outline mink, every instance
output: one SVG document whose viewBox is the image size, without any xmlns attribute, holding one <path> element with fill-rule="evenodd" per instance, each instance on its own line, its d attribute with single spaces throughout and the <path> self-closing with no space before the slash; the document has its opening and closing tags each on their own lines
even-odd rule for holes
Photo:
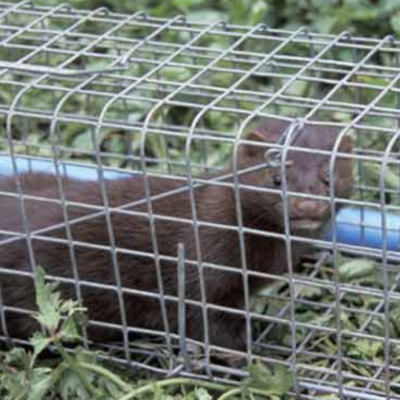
<svg viewBox="0 0 400 400">
<path fill-rule="evenodd" d="M 60 177 L 67 204 L 64 210 L 60 203 L 59 183 L 54 175 L 37 172 L 29 172 L 18 175 L 25 196 L 24 203 L 29 232 L 62 224 L 58 227 L 31 238 L 35 266 L 41 266 L 52 277 L 74 278 L 72 264 L 76 263 L 84 306 L 88 308 L 89 338 L 95 341 L 113 340 L 120 335 L 121 315 L 115 270 L 115 261 L 119 270 L 128 327 L 164 331 L 156 269 L 157 256 L 160 267 L 168 325 L 172 333 L 178 332 L 178 310 L 177 295 L 178 277 L 176 257 L 179 242 L 185 246 L 186 333 L 188 338 L 204 342 L 205 332 L 203 323 L 201 273 L 204 278 L 204 291 L 207 304 L 208 335 L 210 344 L 240 350 L 246 347 L 245 317 L 229 310 L 245 310 L 245 279 L 248 279 L 249 294 L 253 295 L 272 280 L 250 275 L 255 271 L 281 276 L 288 272 L 288 264 L 285 240 L 261 232 L 283 233 L 285 229 L 281 189 L 283 178 L 278 167 L 266 167 L 265 162 L 266 148 L 256 143 L 276 143 L 288 126 L 288 122 L 267 118 L 244 138 L 248 141 L 239 146 L 237 156 L 237 170 L 261 166 L 238 176 L 241 220 L 237 212 L 238 205 L 232 177 L 221 181 L 229 184 L 204 184 L 193 187 L 195 211 L 192 207 L 186 181 L 176 178 L 146 177 L 152 197 L 174 191 L 176 193 L 153 200 L 151 204 L 153 217 L 149 218 L 148 203 L 139 201 L 146 198 L 144 177 L 140 175 L 127 178 L 105 181 L 110 221 L 102 212 L 104 204 L 99 182 Z M 25 339 L 37 328 L 35 320 L 21 311 L 36 309 L 32 274 L 16 275 L 16 271 L 32 272 L 22 215 L 17 197 L 7 196 L 6 192 L 17 193 L 15 177 L 0 178 L 0 284 L 5 320 L 0 326 L 0 333 Z M 334 179 L 336 197 L 348 198 L 352 187 L 352 166 L 350 157 L 337 157 L 334 177 L 328 177 L 330 155 L 289 150 L 285 177 L 288 191 L 324 196 L 329 196 L 329 179 Z M 288 201 L 291 234 L 316 236 L 329 221 L 331 214 L 330 201 L 291 196 Z M 338 137 L 338 128 L 306 124 L 294 142 L 294 146 L 331 151 Z M 308 247 L 293 241 L 291 255 L 293 268 L 297 267 Z M 76 285 L 64 281 L 59 287 L 64 297 L 76 298 Z M 69 221 L 94 214 L 94 216 L 69 225 L 73 246 L 68 245 L 64 211 Z M 344 136 L 338 149 L 342 152 L 351 152 L 351 141 Z M 122 214 L 114 208 L 135 202 Z M 233 174 L 231 162 L 222 174 Z M 9 241 L 13 236 L 6 232 L 22 233 L 19 238 Z M 245 229 L 242 243 L 237 225 Z M 275 192 L 257 191 L 258 188 L 273 188 Z M 248 271 L 247 278 L 242 274 L 244 262 Z M 109 323 L 106 327 L 90 321 Z M 5 324 L 8 332 L 1 332 Z M 242 259 L 243 244 L 246 253 Z M 193 210 L 197 215 L 195 224 Z M 111 237 L 108 222 L 112 227 Z"/>
</svg>

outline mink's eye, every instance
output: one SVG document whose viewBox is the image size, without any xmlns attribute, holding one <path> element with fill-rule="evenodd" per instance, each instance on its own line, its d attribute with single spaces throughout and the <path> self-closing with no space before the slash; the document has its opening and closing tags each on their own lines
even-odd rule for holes
<svg viewBox="0 0 400 400">
<path fill-rule="evenodd" d="M 273 182 L 275 186 L 281 186 L 282 181 L 281 180 L 281 176 L 279 175 L 274 175 L 273 178 Z"/>
<path fill-rule="evenodd" d="M 328 171 L 327 171 L 324 176 L 323 178 L 323 182 L 327 185 L 330 185 L 330 175 Z"/>
</svg>

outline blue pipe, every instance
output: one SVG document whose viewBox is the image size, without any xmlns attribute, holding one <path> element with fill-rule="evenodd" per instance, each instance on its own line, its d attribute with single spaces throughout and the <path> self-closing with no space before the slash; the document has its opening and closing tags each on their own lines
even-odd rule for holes
<svg viewBox="0 0 400 400">
<path fill-rule="evenodd" d="M 76 179 L 87 180 L 94 180 L 98 179 L 98 170 L 93 166 L 89 165 L 85 166 L 67 162 L 62 160 L 60 163 L 60 173 L 65 176 L 69 176 Z M 16 157 L 17 163 L 17 168 L 19 173 L 22 173 L 30 171 L 41 172 L 55 174 L 55 168 L 52 160 L 40 159 L 29 159 L 22 156 Z M 12 175 L 14 171 L 11 161 L 10 156 L 0 155 L 0 177 L 3 175 Z M 106 179 L 118 179 L 132 176 L 131 174 L 115 171 L 103 170 Z"/>
<path fill-rule="evenodd" d="M 344 244 L 355 245 L 373 248 L 382 248 L 384 235 L 382 227 L 382 219 L 384 214 L 380 211 L 375 209 L 367 208 L 343 207 L 336 216 L 337 241 Z M 393 251 L 400 251 L 400 215 L 392 212 L 386 212 L 386 231 L 387 249 Z M 326 237 L 327 241 L 332 239 L 332 232 L 328 232 Z"/>
</svg>

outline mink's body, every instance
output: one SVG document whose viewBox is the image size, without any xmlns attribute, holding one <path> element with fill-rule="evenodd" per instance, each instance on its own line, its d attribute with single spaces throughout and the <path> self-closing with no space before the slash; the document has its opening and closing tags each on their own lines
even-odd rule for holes
<svg viewBox="0 0 400 400">
<path fill-rule="evenodd" d="M 201 301 L 197 250 L 190 199 L 187 190 L 152 202 L 153 214 L 187 221 L 154 219 L 154 227 L 157 249 L 153 246 L 147 203 L 127 208 L 143 215 L 129 215 L 111 211 L 112 234 L 117 252 L 116 257 L 123 287 L 155 294 L 159 292 L 154 258 L 155 250 L 159 253 L 165 295 L 177 295 L 177 263 L 164 257 L 176 257 L 178 243 L 184 243 L 186 259 L 193 261 L 195 265 L 187 264 L 186 295 L 188 299 Z M 218 224 L 218 227 L 198 226 L 198 233 L 202 262 L 234 268 L 236 271 L 204 267 L 207 303 L 242 309 L 244 304 L 243 276 L 238 273 L 242 268 L 239 234 L 233 227 L 238 225 L 234 190 L 230 187 L 207 185 L 194 190 L 198 221 Z M 73 250 L 80 280 L 110 285 L 109 289 L 81 286 L 84 304 L 88 309 L 90 319 L 121 325 L 121 317 L 117 294 L 115 274 L 106 219 L 103 215 L 70 225 L 74 245 Z M 249 189 L 240 189 L 244 227 L 282 233 L 284 228 L 281 199 L 278 194 L 253 192 Z M 246 263 L 249 270 L 281 275 L 287 271 L 286 247 L 283 240 L 245 233 Z M 327 195 L 329 188 L 323 180 L 329 157 L 303 153 L 291 155 L 297 172 L 292 167 L 287 170 L 288 190 Z M 50 275 L 73 278 L 71 250 L 65 241 L 67 237 L 65 227 L 42 234 L 47 238 L 64 239 L 64 243 L 32 238 L 36 265 L 42 266 Z M 231 313 L 208 309 L 210 343 L 230 348 L 243 349 L 245 342 L 244 319 Z M 124 299 L 128 326 L 164 330 L 159 299 L 138 293 L 124 293 Z M 103 206 L 99 183 L 62 179 L 66 200 L 88 206 L 70 205 L 66 208 L 69 220 L 102 211 L 89 205 Z M 0 283 L 4 305 L 26 309 L 34 309 L 34 292 L 31 278 L 0 273 Z M 34 231 L 64 222 L 63 209 L 59 204 L 27 199 L 25 204 L 29 230 Z M 145 198 L 143 178 L 136 177 L 106 182 L 106 190 L 110 209 Z M 27 242 L 22 238 L 0 247 L 0 267 L 10 270 L 31 271 Z M 21 176 L 23 193 L 50 199 L 60 199 L 55 177 L 40 173 L 28 173 Z M 294 223 L 312 220 L 322 226 L 329 218 L 329 204 L 316 200 L 299 200 L 290 205 Z M 8 238 L 4 231 L 25 232 L 18 206 L 18 198 L 0 195 L 0 241 Z M 331 149 L 337 133 L 327 128 L 321 136 L 321 128 L 306 128 L 298 141 L 299 146 Z M 7 332 L 12 336 L 27 337 L 35 327 L 29 318 L 14 311 L 6 311 Z M 195 305 L 187 305 L 187 336 L 202 341 L 204 336 L 201 308 Z M 351 167 L 348 161 L 341 160 L 337 170 L 338 197 L 348 197 L 351 185 Z M 239 167 L 260 164 L 266 149 L 241 145 L 238 160 Z M 273 187 L 274 171 L 263 170 L 240 177 L 241 183 L 251 186 Z M 248 140 L 276 140 L 286 127 L 286 124 L 269 121 Z M 172 179 L 149 178 L 151 196 L 186 186 L 184 182 Z M 168 320 L 172 332 L 177 332 L 177 302 L 167 299 Z M 103 341 L 113 337 L 112 330 L 94 327 L 88 331 L 91 339 Z M 0 179 L 0 192 L 16 192 L 14 177 Z M 293 264 L 297 264 L 305 248 L 295 243 L 292 250 Z M 75 297 L 75 287 L 71 284 L 62 284 L 63 296 Z M 265 281 L 250 277 L 250 290 L 253 294 Z M 130 249 L 139 253 L 135 255 L 129 253 Z"/>
</svg>

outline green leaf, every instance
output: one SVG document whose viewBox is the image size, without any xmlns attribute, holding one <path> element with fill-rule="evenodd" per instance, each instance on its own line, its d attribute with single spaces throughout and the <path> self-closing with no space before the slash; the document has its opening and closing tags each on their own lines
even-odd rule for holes
<svg viewBox="0 0 400 400">
<path fill-rule="evenodd" d="M 196 400 L 212 400 L 212 397 L 206 389 L 202 388 L 196 388 L 194 392 L 196 397 Z"/>
<path fill-rule="evenodd" d="M 48 347 L 48 345 L 52 343 L 52 339 L 45 336 L 40 332 L 35 332 L 33 336 L 30 340 L 30 341 L 34 348 L 34 355 L 36 356 L 40 354 L 44 349 Z"/>
<path fill-rule="evenodd" d="M 36 301 L 39 311 L 35 317 L 41 325 L 42 325 L 50 331 L 54 331 L 57 328 L 61 318 L 60 314 L 57 309 L 60 302 L 60 294 L 55 291 L 57 284 L 45 284 L 45 271 L 39 267 L 35 269 L 35 279 Z"/>
<path fill-rule="evenodd" d="M 72 141 L 71 146 L 75 149 L 85 150 L 89 151 L 93 151 L 93 132 L 90 128 L 74 136 L 74 138 Z"/>
<path fill-rule="evenodd" d="M 367 259 L 363 259 L 359 258 L 361 259 L 356 259 L 343 264 L 339 266 L 339 276 L 341 281 L 347 282 L 363 278 L 372 274 L 376 271 L 376 265 L 374 261 Z"/>
<path fill-rule="evenodd" d="M 72 342 L 83 339 L 82 338 L 82 333 L 81 335 L 82 327 L 85 325 L 78 323 L 79 319 L 72 315 L 71 317 L 67 319 L 66 323 L 63 325 L 62 330 L 62 336 L 63 340 L 67 340 L 68 342 Z"/>
<path fill-rule="evenodd" d="M 259 389 L 263 391 L 271 394 L 282 395 L 286 393 L 291 389 L 293 384 L 292 380 L 292 376 L 286 367 L 278 365 L 274 368 L 274 373 L 264 365 L 260 363 L 258 363 L 250 366 L 251 367 L 246 368 L 250 375 L 250 378 L 245 381 L 245 387 L 250 388 Z"/>
<path fill-rule="evenodd" d="M 99 384 L 102 388 L 104 392 L 110 395 L 112 399 L 118 399 L 122 397 L 122 396 L 127 393 L 123 391 L 114 384 L 114 383 L 107 379 L 101 379 L 99 383 Z"/>
<path fill-rule="evenodd" d="M 62 400 L 90 400 L 92 399 L 91 395 L 87 392 L 78 376 L 72 370 L 66 370 L 62 376 L 57 386 L 57 388 Z M 90 377 L 90 374 L 87 375 Z"/>
<path fill-rule="evenodd" d="M 25 349 L 21 348 L 13 348 L 12 350 L 8 352 L 5 358 L 6 363 L 10 365 L 21 366 L 24 368 L 30 365 L 31 355 L 27 353 Z"/>
<path fill-rule="evenodd" d="M 7 399 L 13 400 L 12 399 L 20 398 L 21 394 L 24 390 L 24 385 L 26 374 L 22 371 L 16 371 L 12 373 L 9 372 L 0 374 L 0 395 L 4 391 L 10 395 Z"/>
<path fill-rule="evenodd" d="M 376 163 L 367 163 L 362 165 L 363 173 L 368 184 L 375 186 L 379 189 L 380 183 L 380 178 L 381 174 L 382 166 Z M 384 179 L 384 184 L 387 189 L 392 189 L 396 190 L 399 186 L 400 178 L 398 174 L 393 171 L 389 168 L 386 168 Z"/>
<path fill-rule="evenodd" d="M 32 380 L 30 387 L 28 396 L 28 400 L 44 400 L 47 393 L 50 389 L 52 387 L 53 383 L 51 375 L 51 368 L 35 368 Z"/>
<path fill-rule="evenodd" d="M 302 298 L 307 299 L 318 299 L 322 297 L 324 292 L 323 292 L 322 288 L 312 286 L 302 285 L 301 288 L 301 294 Z"/>
<path fill-rule="evenodd" d="M 351 343 L 349 353 L 349 355 L 355 356 L 359 358 L 364 359 L 372 362 L 383 349 L 383 345 L 381 342 L 364 339 L 359 339 L 356 341 Z"/>
</svg>

